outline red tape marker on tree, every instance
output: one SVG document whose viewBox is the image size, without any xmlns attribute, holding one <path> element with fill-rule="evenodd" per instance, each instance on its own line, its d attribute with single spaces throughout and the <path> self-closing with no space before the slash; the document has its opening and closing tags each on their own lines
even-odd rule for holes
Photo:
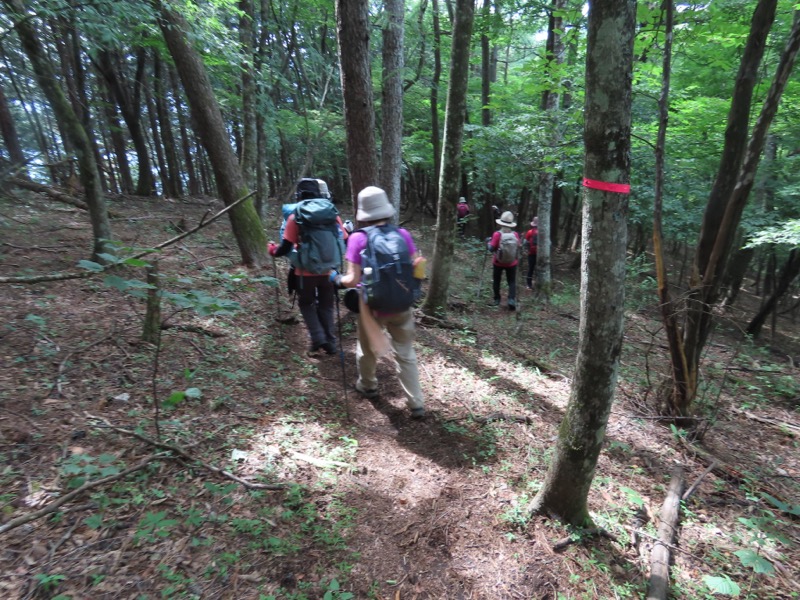
<svg viewBox="0 0 800 600">
<path fill-rule="evenodd" d="M 626 194 L 630 193 L 630 184 L 622 184 L 606 182 L 584 178 L 583 181 L 583 186 L 588 188 L 611 192 Z"/>
</svg>

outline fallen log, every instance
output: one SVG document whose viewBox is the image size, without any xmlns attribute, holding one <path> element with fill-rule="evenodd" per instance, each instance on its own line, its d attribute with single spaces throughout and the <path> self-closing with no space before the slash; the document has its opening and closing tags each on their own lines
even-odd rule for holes
<svg viewBox="0 0 800 600">
<path fill-rule="evenodd" d="M 684 486 L 683 468 L 677 465 L 672 472 L 670 486 L 661 511 L 658 533 L 658 541 L 654 544 L 651 554 L 651 572 L 648 587 L 647 600 L 666 600 L 669 588 L 670 548 L 673 543 L 679 519 L 680 502 Z"/>
</svg>

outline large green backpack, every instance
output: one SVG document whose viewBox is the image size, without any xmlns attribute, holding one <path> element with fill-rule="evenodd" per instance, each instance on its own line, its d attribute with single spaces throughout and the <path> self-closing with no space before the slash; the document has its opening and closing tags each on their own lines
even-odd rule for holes
<svg viewBox="0 0 800 600">
<path fill-rule="evenodd" d="M 291 261 L 294 266 L 312 274 L 327 274 L 331 269 L 340 268 L 344 254 L 344 247 L 343 236 L 337 220 L 339 212 L 332 203 L 325 199 L 318 198 L 301 201 L 297 204 L 293 213 L 300 232 L 300 243 L 296 252 L 291 253 Z"/>
</svg>

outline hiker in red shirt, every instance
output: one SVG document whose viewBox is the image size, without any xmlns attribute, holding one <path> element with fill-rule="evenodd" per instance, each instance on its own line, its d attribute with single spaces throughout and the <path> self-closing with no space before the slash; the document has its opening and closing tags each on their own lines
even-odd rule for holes
<svg viewBox="0 0 800 600">
<path fill-rule="evenodd" d="M 494 232 L 488 243 L 488 250 L 493 253 L 493 306 L 499 306 L 501 301 L 500 289 L 502 273 L 505 272 L 509 289 L 507 308 L 512 311 L 516 310 L 516 273 L 518 262 L 519 250 L 521 243 L 519 234 L 511 230 L 517 226 L 512 212 L 506 210 L 496 222 L 500 226 L 500 230 Z"/>
<path fill-rule="evenodd" d="M 531 223 L 531 228 L 525 233 L 523 245 L 527 248 L 528 260 L 528 265 L 526 279 L 526 286 L 528 290 L 532 290 L 533 275 L 536 265 L 538 246 L 538 217 L 534 217 Z"/>
<path fill-rule="evenodd" d="M 465 236 L 466 220 L 471 211 L 465 197 L 461 196 L 459 199 L 457 206 L 457 220 L 459 236 L 462 238 Z"/>
</svg>

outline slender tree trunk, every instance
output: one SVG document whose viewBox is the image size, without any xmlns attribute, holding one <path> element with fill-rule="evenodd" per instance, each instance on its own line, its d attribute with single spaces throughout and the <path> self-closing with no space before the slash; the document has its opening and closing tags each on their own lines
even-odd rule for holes
<svg viewBox="0 0 800 600">
<path fill-rule="evenodd" d="M 257 189 L 256 172 L 257 147 L 256 122 L 256 87 L 254 75 L 254 11 L 253 0 L 239 0 L 239 7 L 241 14 L 239 22 L 239 36 L 243 61 L 241 68 L 242 114 L 242 126 L 243 136 L 240 162 L 242 172 L 245 182 L 250 189 Z"/>
<path fill-rule="evenodd" d="M 146 141 L 140 119 L 141 112 L 139 87 L 142 82 L 144 69 L 145 53 L 141 48 L 137 53 L 137 74 L 131 85 L 132 91 L 124 85 L 111 53 L 106 50 L 100 52 L 94 64 L 105 80 L 115 99 L 126 124 L 137 156 L 138 166 L 138 178 L 136 188 L 136 195 L 149 196 L 155 193 L 155 182 Z"/>
<path fill-rule="evenodd" d="M 134 189 L 133 180 L 129 164 L 126 145 L 122 127 L 120 123 L 116 106 L 110 91 L 108 91 L 109 96 L 104 103 L 104 110 L 113 149 L 116 160 L 119 173 L 120 187 L 120 191 L 125 194 L 132 194 Z"/>
<path fill-rule="evenodd" d="M 404 20 L 405 0 L 384 0 L 384 8 L 386 24 L 383 30 L 383 78 L 382 105 L 381 184 L 395 208 L 395 222 L 399 221 L 400 215 L 403 124 Z"/>
<path fill-rule="evenodd" d="M 20 176 L 27 178 L 28 172 L 26 164 L 27 160 L 20 144 L 19 138 L 15 124 L 8 106 L 8 103 L 2 85 L 0 85 L 0 131 L 7 150 L 9 155 L 9 159 L 13 167 L 18 168 Z"/>
<path fill-rule="evenodd" d="M 243 179 L 234 153 L 209 79 L 199 54 L 187 42 L 186 34 L 189 30 L 188 24 L 182 16 L 161 5 L 159 9 L 160 14 L 159 25 L 173 59 L 187 95 L 194 120 L 199 127 L 199 134 L 210 159 L 220 196 L 226 206 L 249 193 Z M 267 262 L 266 237 L 252 200 L 248 199 L 229 212 L 233 232 L 238 244 L 243 264 L 258 268 Z"/>
<path fill-rule="evenodd" d="M 168 107 L 166 88 L 170 87 L 164 85 L 165 78 L 162 62 L 159 56 L 155 53 L 153 67 L 153 93 L 158 123 L 166 166 L 166 179 L 164 183 L 164 194 L 171 198 L 180 198 L 183 194 L 183 187 L 181 179 L 180 165 L 176 148 L 173 128 Z"/>
<path fill-rule="evenodd" d="M 379 183 L 379 171 L 376 153 L 374 105 L 371 82 L 370 65 L 370 28 L 368 8 L 369 4 L 368 0 L 336 0 L 337 35 L 339 42 L 340 71 L 343 97 L 346 134 L 346 142 L 351 191 L 351 203 L 354 215 L 357 210 L 357 194 L 365 187 Z"/>
<path fill-rule="evenodd" d="M 765 322 L 768 316 L 775 311 L 779 300 L 784 296 L 793 282 L 800 274 L 800 250 L 793 248 L 777 280 L 776 285 L 772 293 L 766 300 L 757 314 L 756 314 L 748 325 L 746 330 L 748 334 L 754 337 L 758 337 Z"/>
<path fill-rule="evenodd" d="M 182 106 L 180 88 L 177 75 L 171 67 L 169 70 L 171 87 L 173 96 L 181 141 L 181 145 L 188 181 L 188 192 L 190 196 L 196 196 L 201 193 L 202 187 L 196 171 L 196 166 L 197 162 L 192 149 L 192 143 L 187 128 L 186 119 Z"/>
<path fill-rule="evenodd" d="M 551 255 L 553 246 L 551 240 L 552 216 L 552 201 L 553 197 L 555 162 L 549 155 L 543 163 L 538 185 L 538 245 L 535 274 L 535 286 L 537 298 L 544 303 L 549 303 L 552 290 L 552 274 Z M 550 125 L 551 135 L 547 151 L 550 155 L 560 143 L 559 106 L 559 90 L 561 82 L 560 66 L 563 62 L 563 46 L 561 32 L 563 21 L 560 15 L 566 0 L 553 0 L 550 10 L 548 33 L 548 58 L 546 70 L 548 75 L 548 89 L 543 92 L 542 105 L 547 115 L 547 120 Z"/>
<path fill-rule="evenodd" d="M 627 236 L 626 224 L 628 197 L 625 185 L 629 178 L 630 162 L 631 86 L 636 7 L 634 0 L 596 0 L 589 5 L 586 70 L 585 123 L 584 139 L 586 150 L 584 169 L 586 189 L 584 193 L 580 328 L 575 373 L 566 415 L 560 426 L 553 459 L 541 488 L 529 507 L 531 511 L 557 515 L 567 523 L 579 526 L 592 522 L 586 502 L 602 445 L 615 390 L 623 333 L 625 260 Z M 620 191 L 605 191 L 610 187 Z"/>
<path fill-rule="evenodd" d="M 440 13 L 438 0 L 432 0 L 432 13 L 434 62 L 430 94 L 431 128 L 431 142 L 434 165 L 434 172 L 432 178 L 434 184 L 433 195 L 434 199 L 439 197 L 438 183 L 441 171 L 441 149 L 439 115 L 439 91 L 442 67 L 441 60 L 441 42 Z"/>
<path fill-rule="evenodd" d="M 33 20 L 27 18 L 25 8 L 20 0 L 1 0 L 12 18 L 19 18 L 14 24 L 24 50 L 32 65 L 36 78 L 64 131 L 69 138 L 76 152 L 80 179 L 89 211 L 94 241 L 93 256 L 96 261 L 103 262 L 98 254 L 114 252 L 107 242 L 112 239 L 111 229 L 97 165 L 89 139 L 90 135 L 83 127 L 66 96 L 59 85 L 56 74 L 36 33 Z"/>
<path fill-rule="evenodd" d="M 456 208 L 460 192 L 462 151 L 466 108 L 466 96 L 469 74 L 469 59 L 474 16 L 474 0 L 457 0 L 451 52 L 450 81 L 448 89 L 441 174 L 439 180 L 439 194 L 437 226 L 434 242 L 434 252 L 429 289 L 422 310 L 428 314 L 440 315 L 446 312 L 456 229 Z"/>
</svg>

